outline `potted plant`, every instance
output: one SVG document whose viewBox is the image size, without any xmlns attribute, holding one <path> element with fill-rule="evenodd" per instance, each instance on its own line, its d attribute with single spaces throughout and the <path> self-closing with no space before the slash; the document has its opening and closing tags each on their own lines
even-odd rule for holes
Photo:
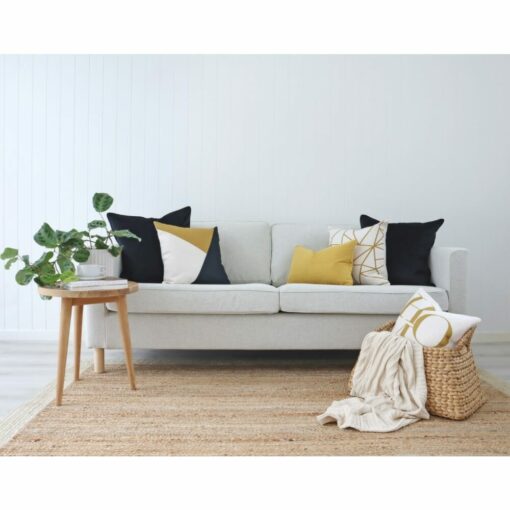
<svg viewBox="0 0 510 510">
<path fill-rule="evenodd" d="M 88 263 L 105 266 L 107 275 L 115 275 L 120 273 L 120 259 L 119 257 L 123 248 L 115 243 L 113 239 L 121 237 L 135 239 L 141 242 L 140 238 L 128 230 L 111 230 L 103 214 L 110 209 L 113 203 L 113 199 L 108 193 L 95 193 L 92 200 L 93 207 L 99 214 L 101 218 L 89 222 L 87 226 L 87 232 L 84 239 L 85 245 L 90 254 Z"/>
<path fill-rule="evenodd" d="M 75 264 L 91 263 L 105 265 L 107 274 L 115 274 L 116 264 L 120 264 L 119 257 L 123 248 L 115 244 L 114 237 L 125 237 L 140 240 L 140 238 L 128 230 L 111 231 L 102 214 L 112 206 L 113 198 L 106 193 L 96 193 L 93 197 L 93 207 L 101 216 L 101 220 L 94 220 L 88 223 L 87 230 L 72 229 L 68 231 L 54 230 L 48 223 L 44 223 L 34 235 L 34 241 L 46 249 L 36 261 L 32 262 L 28 255 L 19 255 L 18 249 L 7 247 L 0 255 L 0 259 L 5 261 L 5 268 L 9 269 L 16 263 L 24 264 L 16 273 L 15 278 L 17 283 L 21 285 L 28 285 L 32 280 L 40 286 L 58 286 L 78 279 Z M 100 233 L 96 232 L 101 229 Z"/>
</svg>

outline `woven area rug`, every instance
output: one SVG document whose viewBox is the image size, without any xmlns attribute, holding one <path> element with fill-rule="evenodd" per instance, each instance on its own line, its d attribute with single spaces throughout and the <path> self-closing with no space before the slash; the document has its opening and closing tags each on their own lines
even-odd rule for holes
<svg viewBox="0 0 510 510">
<path fill-rule="evenodd" d="M 63 407 L 56 408 L 52 401 L 0 449 L 0 455 L 231 455 L 510 455 L 510 398 L 503 387 L 496 389 L 497 380 L 484 381 L 483 387 L 489 401 L 470 419 L 460 422 L 437 418 L 419 422 L 396 432 L 386 434 L 339 430 L 336 425 L 320 426 L 315 419 L 334 400 L 346 396 L 349 369 L 330 366 L 282 365 L 248 363 L 243 366 L 213 365 L 137 365 L 136 369 L 139 389 L 130 392 L 124 366 L 110 366 L 105 374 L 96 374 L 88 368 L 79 382 L 71 384 L 65 391 Z"/>
</svg>

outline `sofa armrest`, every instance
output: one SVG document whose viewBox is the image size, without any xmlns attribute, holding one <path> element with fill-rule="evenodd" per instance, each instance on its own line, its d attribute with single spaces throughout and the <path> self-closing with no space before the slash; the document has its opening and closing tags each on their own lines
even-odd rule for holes
<svg viewBox="0 0 510 510">
<path fill-rule="evenodd" d="M 449 302 L 449 311 L 456 313 L 465 313 L 466 309 L 467 293 L 467 250 L 463 248 L 433 247 L 430 256 L 430 266 L 432 278 L 432 282 L 438 287 L 443 288 L 448 292 Z"/>
<path fill-rule="evenodd" d="M 106 348 L 107 336 L 107 330 L 106 317 L 109 312 L 106 308 L 105 304 L 95 304 L 91 305 L 84 306 L 85 318 L 85 331 L 86 343 L 89 348 Z"/>
</svg>

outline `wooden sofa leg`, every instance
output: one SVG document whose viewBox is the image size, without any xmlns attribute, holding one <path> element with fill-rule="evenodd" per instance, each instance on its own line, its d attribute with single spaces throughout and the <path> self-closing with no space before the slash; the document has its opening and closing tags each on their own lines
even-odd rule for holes
<svg viewBox="0 0 510 510">
<path fill-rule="evenodd" d="M 104 373 L 105 371 L 105 352 L 104 348 L 95 348 L 94 351 L 94 369 L 96 373 Z"/>
</svg>

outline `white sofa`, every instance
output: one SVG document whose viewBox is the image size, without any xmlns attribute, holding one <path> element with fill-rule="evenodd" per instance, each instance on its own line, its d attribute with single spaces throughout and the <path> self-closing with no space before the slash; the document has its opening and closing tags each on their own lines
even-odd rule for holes
<svg viewBox="0 0 510 510">
<path fill-rule="evenodd" d="M 134 348 L 177 349 L 357 349 L 366 333 L 387 320 L 394 318 L 418 287 L 414 286 L 350 286 L 287 284 L 286 279 L 294 247 L 299 244 L 318 249 L 328 246 L 328 224 L 278 224 L 272 225 L 262 222 L 234 222 L 230 223 L 200 223 L 195 225 L 218 225 L 222 259 L 232 285 L 194 285 L 140 284 L 139 292 L 129 296 L 128 305 L 132 342 Z M 424 287 L 446 310 L 463 313 L 466 305 L 466 265 L 467 253 L 466 249 L 434 247 L 429 261 L 435 287 Z M 87 343 L 90 348 L 95 348 L 98 359 L 104 356 L 104 349 L 118 349 L 122 347 L 115 304 L 87 306 Z"/>
</svg>

